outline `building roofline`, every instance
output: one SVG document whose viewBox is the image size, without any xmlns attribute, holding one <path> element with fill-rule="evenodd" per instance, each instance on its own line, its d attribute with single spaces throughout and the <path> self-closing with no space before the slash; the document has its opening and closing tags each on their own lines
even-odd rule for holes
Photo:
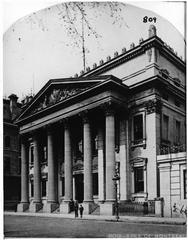
<svg viewBox="0 0 188 240">
<path fill-rule="evenodd" d="M 96 66 L 97 67 L 86 72 L 79 76 L 82 77 L 86 77 L 95 76 L 113 68 L 129 60 L 134 58 L 143 53 L 148 49 L 152 47 L 157 47 L 160 51 L 161 49 L 161 54 L 165 56 L 179 68 L 183 71 L 185 71 L 186 65 L 184 61 L 179 57 L 176 54 L 172 48 L 168 46 L 165 42 L 162 41 L 162 39 L 155 35 L 155 36 L 149 38 L 140 42 L 139 45 L 138 45 L 131 49 L 119 55 L 118 55 L 110 60 L 103 63 L 102 65 Z"/>
<path fill-rule="evenodd" d="M 101 79 L 95 82 L 99 83 L 95 85 L 86 90 L 75 95 L 67 99 L 57 103 L 42 110 L 39 112 L 45 112 L 43 111 L 48 110 L 60 105 L 66 102 L 70 102 L 73 99 L 77 98 L 77 97 L 85 95 L 91 92 L 91 91 L 95 91 L 95 89 L 98 89 L 110 83 L 116 84 L 117 87 L 121 87 L 125 90 L 128 90 L 128 88 L 121 80 L 116 77 L 112 75 L 107 75 L 103 76 L 94 77 L 87 78 L 87 77 L 82 81 L 82 78 L 77 79 L 73 79 L 72 82 L 72 83 L 77 84 L 75 83 L 85 82 L 89 82 L 95 79 L 95 80 L 99 79 Z M 40 97 L 47 89 L 49 87 L 54 84 L 56 84 L 69 83 L 65 80 L 67 79 L 56 79 L 52 80 L 49 80 L 47 84 L 46 83 L 45 88 L 42 88 L 40 92 L 40 96 L 39 94 L 35 95 L 34 99 L 30 102 L 31 104 L 20 114 L 18 118 L 15 122 L 16 124 L 21 122 L 27 119 L 27 117 L 22 119 L 21 120 L 22 117 Z M 31 116 L 36 115 L 40 114 L 39 113 L 38 111 Z"/>
</svg>

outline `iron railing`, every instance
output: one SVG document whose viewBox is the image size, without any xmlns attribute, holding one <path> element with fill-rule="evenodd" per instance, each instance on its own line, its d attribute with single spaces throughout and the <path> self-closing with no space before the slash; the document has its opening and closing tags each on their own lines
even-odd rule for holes
<svg viewBox="0 0 188 240">
<path fill-rule="evenodd" d="M 177 144 L 179 145 L 169 145 L 171 146 L 161 145 L 160 148 L 160 155 L 163 155 L 173 153 L 185 152 L 186 150 L 186 144 L 180 144 L 182 145 Z"/>
</svg>

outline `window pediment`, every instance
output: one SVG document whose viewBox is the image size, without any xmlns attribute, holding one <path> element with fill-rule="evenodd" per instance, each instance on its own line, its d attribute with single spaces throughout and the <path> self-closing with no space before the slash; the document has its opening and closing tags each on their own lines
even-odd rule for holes
<svg viewBox="0 0 188 240">
<path fill-rule="evenodd" d="M 145 170 L 146 168 L 148 158 L 147 160 L 147 158 L 137 157 L 132 159 L 131 158 L 130 162 L 132 170 L 136 167 L 144 167 Z"/>
</svg>

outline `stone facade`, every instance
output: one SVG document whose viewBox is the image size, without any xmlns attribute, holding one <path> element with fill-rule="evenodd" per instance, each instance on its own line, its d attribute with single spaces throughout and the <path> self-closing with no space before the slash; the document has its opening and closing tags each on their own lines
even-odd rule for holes
<svg viewBox="0 0 188 240">
<path fill-rule="evenodd" d="M 81 73 L 80 77 L 50 80 L 37 94 L 30 102 L 17 120 L 21 138 L 22 176 L 21 201 L 18 207 L 18 211 L 24 211 L 28 209 L 33 212 L 41 210 L 51 212 L 59 208 L 60 212 L 68 214 L 71 210 L 70 203 L 72 199 L 83 202 L 85 213 L 91 213 L 98 207 L 101 214 L 114 215 L 116 198 L 122 205 L 128 202 L 137 203 L 141 202 L 147 204 L 151 203 L 156 205 L 155 214 L 161 216 L 171 211 L 171 207 L 165 207 L 172 203 L 170 196 L 160 183 L 167 180 L 166 187 L 171 188 L 169 184 L 169 168 L 166 176 L 161 169 L 166 160 L 159 157 L 174 147 L 177 151 L 185 151 L 183 147 L 185 143 L 185 63 L 171 51 L 157 35 L 155 30 L 155 34 L 145 40 L 140 42 L 138 46 L 132 45 L 131 49 L 123 52 L 93 68 Z M 116 190 L 113 178 L 116 172 L 120 177 Z M 186 157 L 181 161 L 186 167 Z"/>
</svg>

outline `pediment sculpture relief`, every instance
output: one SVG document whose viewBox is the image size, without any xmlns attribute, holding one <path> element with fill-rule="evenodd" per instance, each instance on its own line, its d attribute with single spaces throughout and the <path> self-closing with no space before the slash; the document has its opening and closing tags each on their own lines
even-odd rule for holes
<svg viewBox="0 0 188 240">
<path fill-rule="evenodd" d="M 42 98 L 41 99 L 40 103 L 36 107 L 33 111 L 33 113 L 41 110 L 46 108 L 47 107 L 55 104 L 59 102 L 69 98 L 87 89 L 86 87 L 84 88 L 75 88 L 71 89 L 71 88 L 60 89 L 56 89 L 54 88 L 51 92 L 47 94 Z"/>
</svg>

